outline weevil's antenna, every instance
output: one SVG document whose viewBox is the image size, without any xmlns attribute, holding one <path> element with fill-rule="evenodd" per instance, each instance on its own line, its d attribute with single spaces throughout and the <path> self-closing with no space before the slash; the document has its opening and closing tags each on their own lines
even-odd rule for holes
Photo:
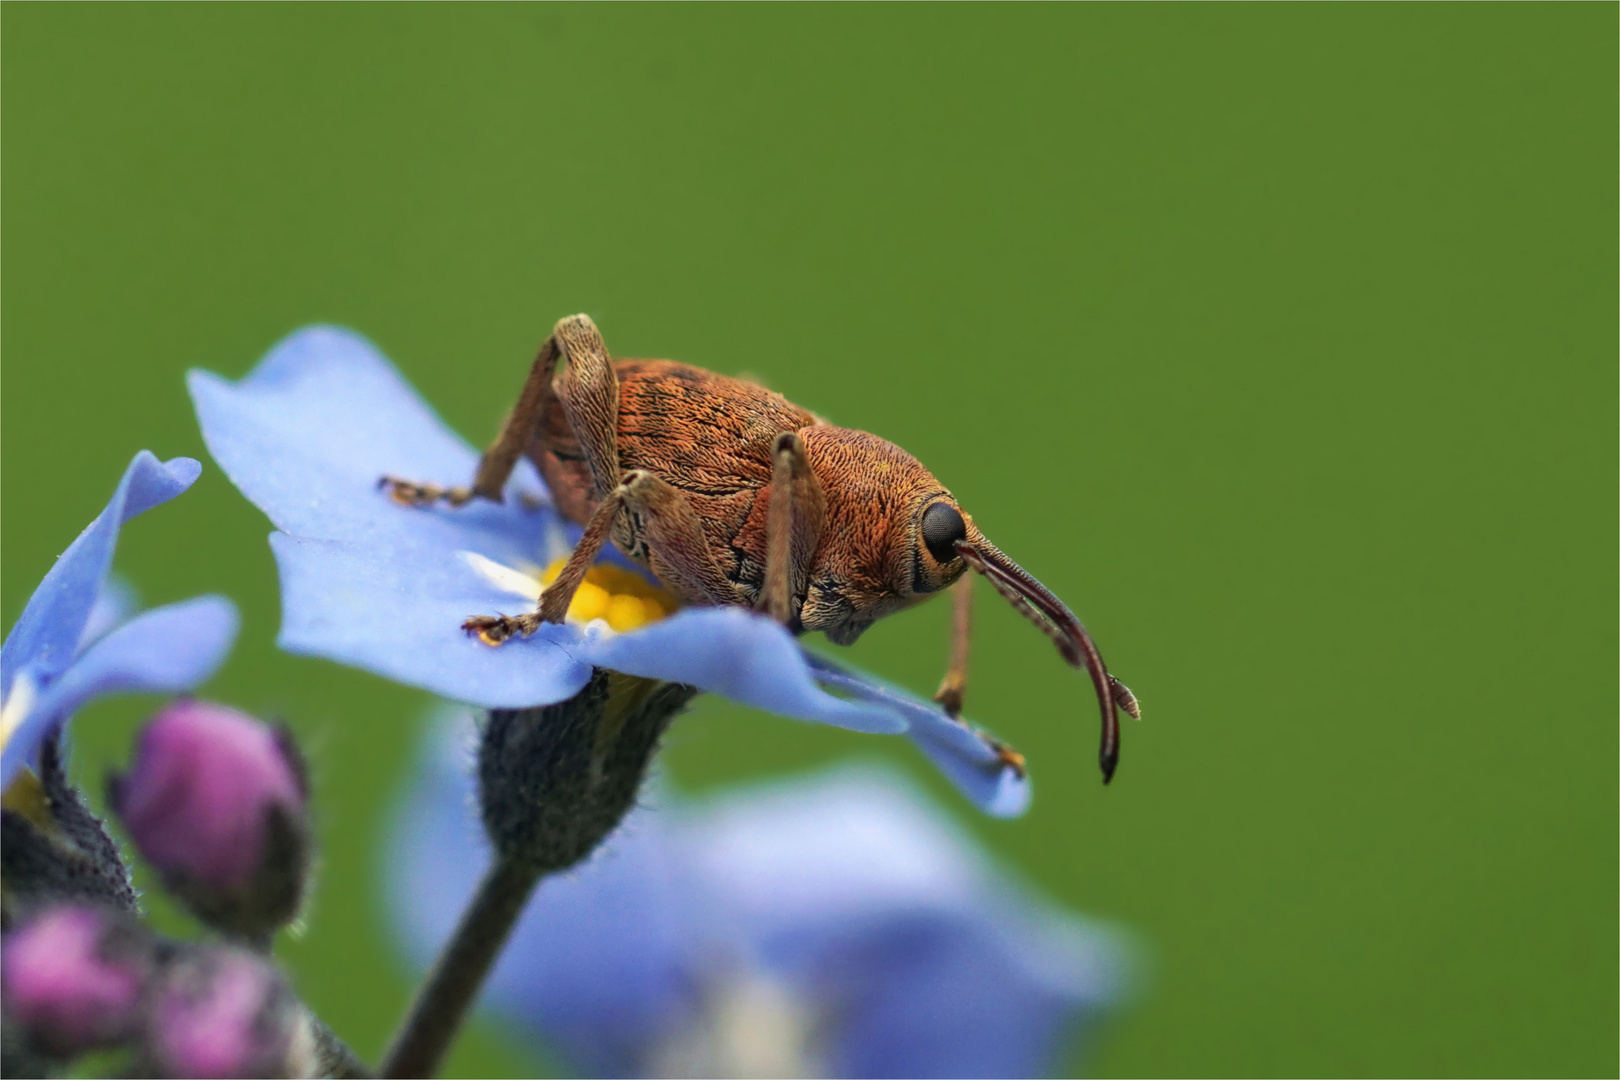
<svg viewBox="0 0 1620 1080">
<path fill-rule="evenodd" d="M 1096 690 L 1102 717 L 1099 763 L 1106 785 L 1111 779 L 1118 762 L 1120 735 L 1116 706 L 1138 720 L 1141 708 L 1133 694 L 1108 672 L 1099 651 L 1079 619 L 1051 592 L 988 541 L 958 540 L 954 550 L 970 567 L 988 579 L 995 589 L 1017 610 L 1048 635 L 1070 666 L 1087 669 Z"/>
</svg>

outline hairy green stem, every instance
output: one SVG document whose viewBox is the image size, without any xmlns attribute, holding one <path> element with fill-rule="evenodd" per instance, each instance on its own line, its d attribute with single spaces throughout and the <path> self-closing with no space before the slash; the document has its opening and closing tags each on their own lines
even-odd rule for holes
<svg viewBox="0 0 1620 1080">
<path fill-rule="evenodd" d="M 385 1059 L 379 1075 L 386 1078 L 424 1078 L 434 1075 L 486 976 L 543 873 L 533 865 L 496 858 L 413 1003 L 409 1013 Z"/>
</svg>

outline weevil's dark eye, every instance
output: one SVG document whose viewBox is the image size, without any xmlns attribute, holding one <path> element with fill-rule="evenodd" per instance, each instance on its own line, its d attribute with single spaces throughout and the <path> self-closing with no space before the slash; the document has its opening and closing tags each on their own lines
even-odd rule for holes
<svg viewBox="0 0 1620 1080">
<path fill-rule="evenodd" d="M 948 503 L 938 502 L 929 506 L 923 516 L 921 526 L 923 542 L 934 559 L 940 563 L 947 563 L 958 558 L 953 544 L 966 538 L 966 525 L 960 513 Z"/>
</svg>

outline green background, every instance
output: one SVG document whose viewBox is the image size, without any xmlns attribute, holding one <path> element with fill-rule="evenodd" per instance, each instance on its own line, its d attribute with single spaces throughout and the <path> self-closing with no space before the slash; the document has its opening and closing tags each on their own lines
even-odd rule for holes
<svg viewBox="0 0 1620 1080">
<path fill-rule="evenodd" d="M 488 439 L 554 319 L 587 310 L 617 354 L 667 356 L 761 377 L 799 403 L 907 446 L 951 487 L 990 537 L 1075 606 L 1145 705 L 1111 789 L 1097 782 L 1093 693 L 1037 633 L 984 591 L 969 711 L 1029 755 L 1038 787 L 1031 815 L 1011 824 L 977 819 L 907 746 L 706 703 L 673 733 L 665 771 L 694 788 L 860 754 L 888 756 L 934 786 L 996 851 L 1063 903 L 1134 927 L 1153 950 L 1153 985 L 1091 1065 L 1120 1074 L 1615 1074 L 1617 1063 L 1616 6 L 1608 4 L 971 7 L 6 6 L 3 15 L 4 621 L 13 621 L 51 560 L 97 512 L 135 449 L 205 459 L 180 377 L 193 364 L 240 376 L 283 333 L 321 319 L 369 334 L 470 442 Z M 325 866 L 303 937 L 280 946 L 309 1001 L 364 1054 L 376 1056 L 410 989 L 376 921 L 376 844 L 428 699 L 370 676 L 273 650 L 279 608 L 265 521 L 210 464 L 192 493 L 127 528 L 117 563 L 150 604 L 219 589 L 243 605 L 244 636 L 209 694 L 294 723 L 314 757 Z M 939 603 L 884 621 L 848 657 L 924 693 L 943 667 L 948 611 Z M 121 761 L 148 700 L 91 707 L 75 723 L 86 777 Z M 486 1023 L 460 1047 L 452 1069 L 526 1071 L 539 1066 Z"/>
</svg>

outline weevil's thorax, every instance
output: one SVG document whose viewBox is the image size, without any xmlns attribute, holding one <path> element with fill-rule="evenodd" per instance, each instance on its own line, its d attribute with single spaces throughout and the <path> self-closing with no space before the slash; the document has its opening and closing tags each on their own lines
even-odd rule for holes
<svg viewBox="0 0 1620 1080">
<path fill-rule="evenodd" d="M 942 573 L 919 548 L 919 522 L 926 507 L 940 498 L 950 499 L 949 492 L 918 460 L 901 448 L 870 433 L 820 424 L 801 431 L 809 461 L 822 486 L 826 505 L 825 525 L 816 552 L 800 620 L 805 630 L 822 630 L 837 644 L 850 644 L 874 621 L 926 598 L 961 576 L 961 564 Z"/>
</svg>

